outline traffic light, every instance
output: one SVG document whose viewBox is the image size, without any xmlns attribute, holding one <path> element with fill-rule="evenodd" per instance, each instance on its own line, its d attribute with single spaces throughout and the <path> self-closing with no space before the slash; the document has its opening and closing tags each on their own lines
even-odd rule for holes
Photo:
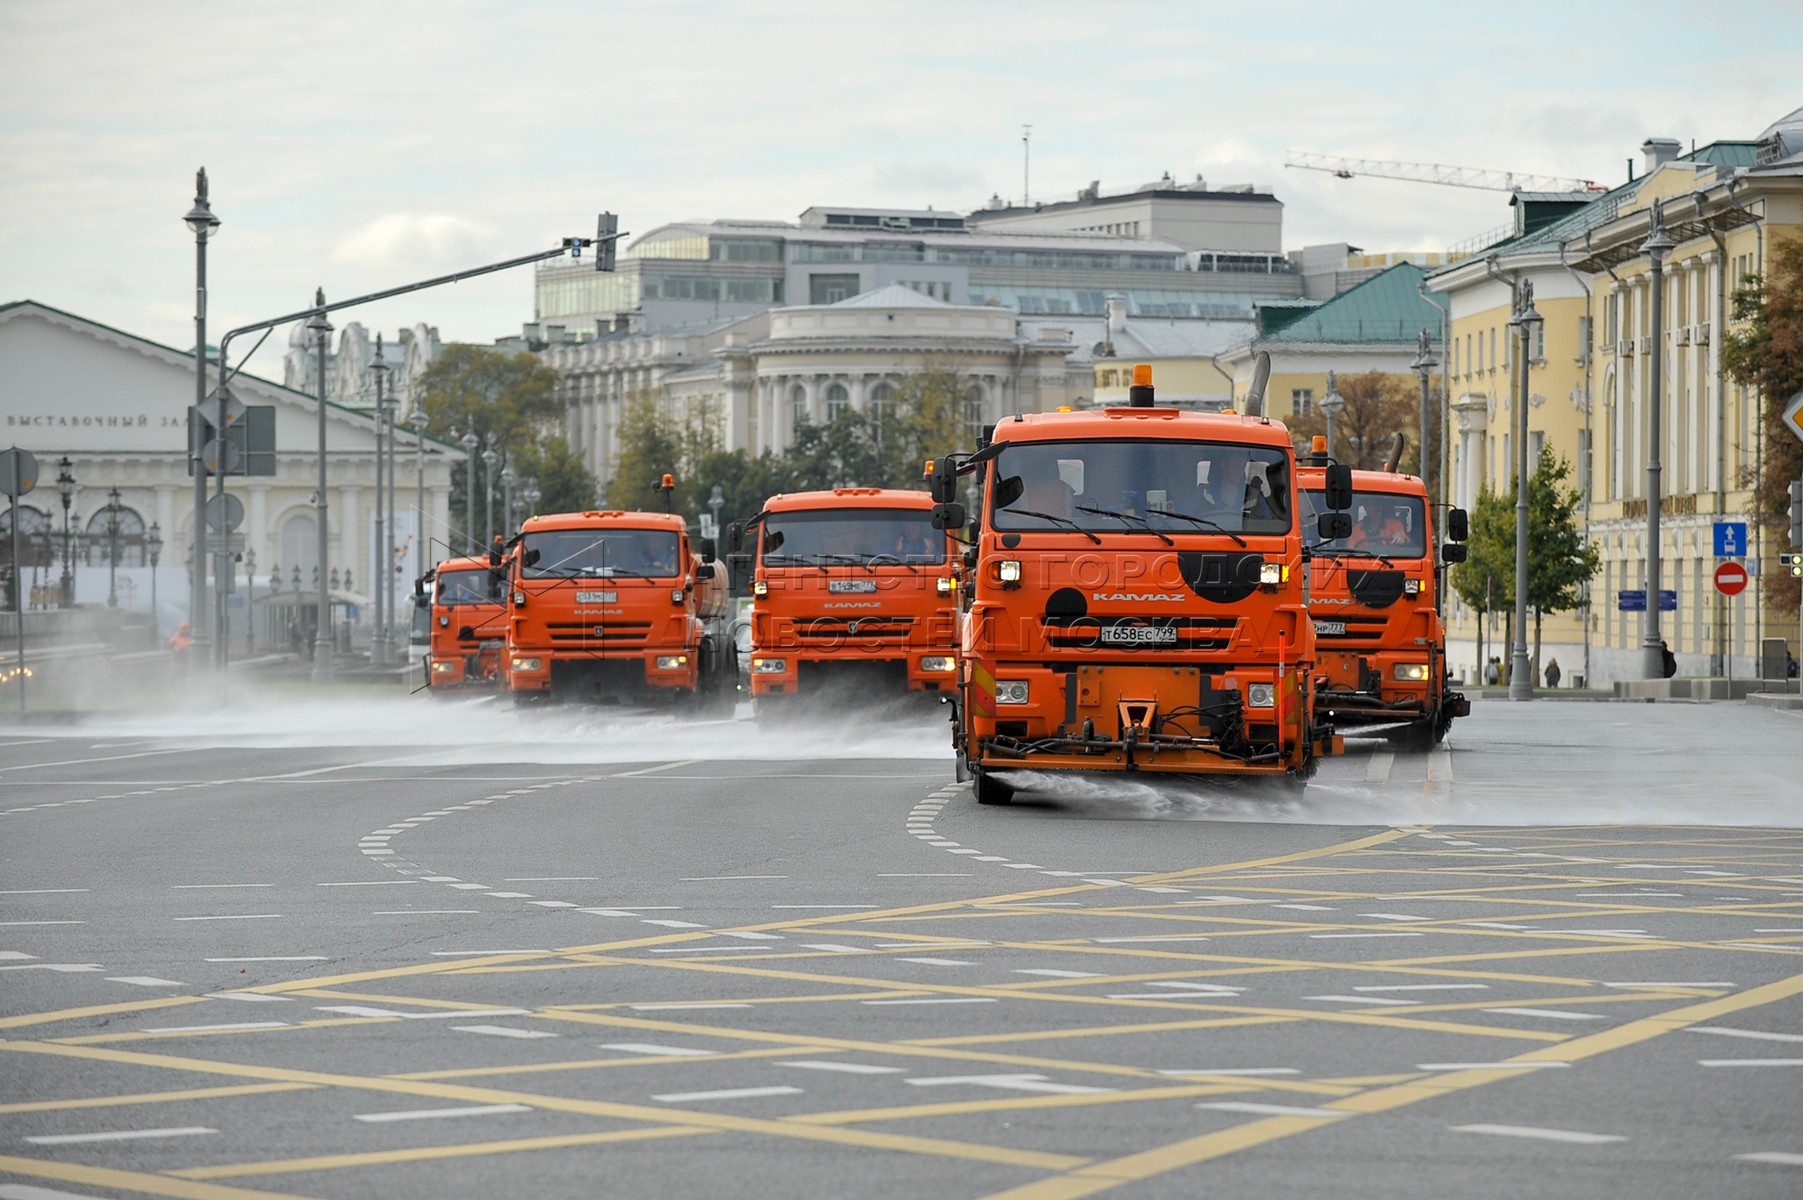
<svg viewBox="0 0 1803 1200">
<path fill-rule="evenodd" d="M 1789 533 L 1791 545 L 1798 550 L 1803 550 L 1803 478 L 1789 483 Z"/>
<path fill-rule="evenodd" d="M 595 262 L 597 272 L 611 272 L 615 270 L 616 257 L 615 246 L 618 235 L 618 216 L 610 212 L 602 212 L 598 218 Z"/>
<path fill-rule="evenodd" d="M 1779 555 L 1780 563 L 1793 578 L 1803 578 L 1803 553 L 1787 553 Z"/>
</svg>

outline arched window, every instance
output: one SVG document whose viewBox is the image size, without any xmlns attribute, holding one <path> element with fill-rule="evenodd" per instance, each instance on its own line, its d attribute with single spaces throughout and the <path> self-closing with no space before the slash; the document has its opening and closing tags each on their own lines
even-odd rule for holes
<svg viewBox="0 0 1803 1200">
<path fill-rule="evenodd" d="M 963 414 L 968 444 L 974 446 L 980 436 L 985 419 L 986 408 L 984 391 L 981 385 L 972 384 L 965 393 Z"/>
<path fill-rule="evenodd" d="M 287 518 L 281 528 L 281 550 L 279 563 L 291 573 L 298 571 L 303 583 L 313 578 L 312 572 L 317 561 L 317 525 L 313 517 L 303 513 L 297 513 Z"/>
<path fill-rule="evenodd" d="M 48 515 L 28 505 L 19 505 L 0 513 L 0 563 L 10 567 L 12 552 L 12 530 L 15 510 L 19 515 L 19 540 L 18 545 L 20 562 L 27 569 L 50 565 L 54 557 L 54 544 L 60 536 L 55 532 Z"/>
<path fill-rule="evenodd" d="M 85 563 L 89 566 L 106 566 L 113 562 L 114 548 L 116 544 L 117 565 L 121 567 L 137 567 L 147 565 L 145 542 L 146 525 L 136 511 L 122 506 L 118 510 L 115 528 L 112 510 L 103 506 L 90 517 L 85 532 Z"/>
<path fill-rule="evenodd" d="M 844 385 L 835 382 L 829 386 L 825 393 L 826 401 L 825 417 L 829 424 L 841 414 L 847 411 L 850 407 L 849 394 Z"/>
<path fill-rule="evenodd" d="M 791 388 L 790 393 L 791 412 L 793 425 L 798 426 L 808 421 L 808 407 L 806 389 L 801 385 L 797 384 Z"/>
<path fill-rule="evenodd" d="M 893 415 L 893 403 L 894 389 L 889 382 L 879 382 L 871 388 L 868 397 L 866 413 L 875 441 L 879 445 L 883 443 L 885 426 Z"/>
</svg>

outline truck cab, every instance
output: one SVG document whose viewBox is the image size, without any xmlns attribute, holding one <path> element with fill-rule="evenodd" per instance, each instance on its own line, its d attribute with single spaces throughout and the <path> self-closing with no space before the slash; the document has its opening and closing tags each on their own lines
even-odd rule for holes
<svg viewBox="0 0 1803 1200">
<path fill-rule="evenodd" d="M 1315 638 L 1302 593 L 1303 542 L 1294 453 L 1286 427 L 1266 419 L 1156 407 L 1148 367 L 1141 365 L 1127 407 L 1021 415 L 1001 421 L 978 452 L 933 463 L 937 522 L 949 528 L 965 525 L 959 480 L 974 484 L 976 509 L 968 537 L 968 608 L 963 616 L 954 751 L 982 803 L 1007 803 L 1014 788 L 995 773 L 1012 769 L 1266 776 L 1302 783 L 1340 743 L 1316 718 L 1312 700 Z"/>
<path fill-rule="evenodd" d="M 755 554 L 752 592 L 749 688 L 761 714 L 829 688 L 849 699 L 952 692 L 957 648 L 957 544 L 932 524 L 933 499 L 924 491 L 847 487 L 773 496 L 754 519 L 733 530 L 734 548 L 749 547 Z"/>
<path fill-rule="evenodd" d="M 529 518 L 494 568 L 505 581 L 506 651 L 502 666 L 503 685 L 518 698 L 564 698 L 729 707 L 736 697 L 736 670 L 727 622 L 728 590 L 724 564 L 715 562 L 711 543 L 693 544 L 681 516 L 648 512 L 588 511 Z"/>
<path fill-rule="evenodd" d="M 1439 569 L 1433 513 L 1422 479 L 1392 471 L 1354 470 L 1350 530 L 1344 538 L 1323 538 L 1313 543 L 1309 606 L 1317 641 L 1316 707 L 1320 716 L 1341 730 L 1364 728 L 1383 732 L 1405 748 L 1425 749 L 1442 741 L 1454 718 L 1469 714 L 1469 701 L 1451 688 L 1446 674 L 1445 631 L 1437 603 Z M 1327 460 L 1323 443 L 1300 467 L 1304 510 L 1321 511 Z M 1448 562 L 1462 560 L 1465 514 L 1455 509 L 1447 523 L 1456 536 L 1443 552 Z"/>
<path fill-rule="evenodd" d="M 496 687 L 506 634 L 505 609 L 499 581 L 494 578 L 487 558 L 465 557 L 441 561 L 421 582 L 420 598 L 428 602 L 420 607 L 427 615 L 427 684 L 433 693 Z"/>
</svg>

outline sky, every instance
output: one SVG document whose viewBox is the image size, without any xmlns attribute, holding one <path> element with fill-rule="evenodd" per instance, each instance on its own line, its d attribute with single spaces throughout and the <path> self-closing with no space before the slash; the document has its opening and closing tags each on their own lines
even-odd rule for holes
<svg viewBox="0 0 1803 1200">
<path fill-rule="evenodd" d="M 794 220 L 809 205 L 973 209 L 991 197 L 1066 200 L 1094 179 L 1108 195 L 1162 177 L 1270 185 L 1284 204 L 1284 249 L 1344 240 L 1369 250 L 1437 249 L 1508 222 L 1507 193 L 1284 169 L 1288 149 L 1619 181 L 1650 135 L 1697 142 L 1749 138 L 1802 103 L 1803 5 L 1794 0 L 1569 4 L 1527 0 L 1484 7 L 1382 0 L 1264 5 L 1193 0 L 904 1 L 338 0 L 285 5 L 230 0 L 0 0 L 0 303 L 29 298 L 177 347 L 193 345 L 194 241 L 184 224 L 197 167 L 206 166 L 221 227 L 208 249 L 209 335 L 305 308 L 317 286 L 337 300 L 554 247 L 563 236 L 592 234 L 598 210 L 614 210 L 630 235 L 697 217 Z M 335 314 L 389 332 L 424 321 L 448 340 L 491 342 L 533 318 L 530 267 Z M 250 371 L 279 379 L 284 328 L 251 360 Z M 1022 125 L 1031 124 L 1030 175 L 1023 181 Z"/>
</svg>

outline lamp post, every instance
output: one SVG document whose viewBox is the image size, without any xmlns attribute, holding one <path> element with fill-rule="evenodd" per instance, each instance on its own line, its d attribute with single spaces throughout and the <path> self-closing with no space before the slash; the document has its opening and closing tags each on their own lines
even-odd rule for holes
<svg viewBox="0 0 1803 1200">
<path fill-rule="evenodd" d="M 325 300 L 322 288 L 316 290 L 316 310 L 305 326 L 315 337 L 317 357 L 318 412 L 317 417 L 317 489 L 315 499 L 317 530 L 316 555 L 317 609 L 314 653 L 311 680 L 316 683 L 330 683 L 334 679 L 333 654 L 334 640 L 332 636 L 326 566 L 328 555 L 327 518 L 328 514 L 326 441 L 327 351 L 333 327 L 324 310 Z"/>
<path fill-rule="evenodd" d="M 1334 452 L 1334 420 L 1336 415 L 1344 409 L 1345 401 L 1337 389 L 1337 373 L 1330 370 L 1327 377 L 1327 391 L 1320 403 L 1320 407 L 1326 418 L 1325 434 L 1327 454 L 1331 458 Z"/>
<path fill-rule="evenodd" d="M 423 406 L 416 401 L 406 421 L 413 428 L 416 450 L 416 483 L 415 536 L 417 548 L 415 563 L 421 575 L 425 572 L 426 542 L 424 532 L 424 460 L 423 435 L 428 418 Z"/>
<path fill-rule="evenodd" d="M 711 513 L 714 532 L 713 536 L 718 540 L 721 536 L 720 518 L 725 502 L 724 490 L 722 485 L 716 484 L 712 486 L 707 505 Z"/>
<path fill-rule="evenodd" d="M 1411 365 L 1419 374 L 1420 385 L 1418 454 L 1421 467 L 1420 474 L 1426 484 L 1428 477 L 1430 463 L 1438 464 L 1438 458 L 1430 456 L 1429 442 L 1430 428 L 1430 375 L 1439 365 L 1439 361 L 1432 352 L 1430 332 L 1425 328 L 1420 331 L 1417 357 Z"/>
<path fill-rule="evenodd" d="M 465 532 L 467 540 L 474 546 L 476 540 L 473 536 L 475 511 L 477 460 L 476 448 L 481 442 L 473 427 L 463 435 L 460 441 L 466 451 L 466 499 Z"/>
<path fill-rule="evenodd" d="M 1520 284 L 1519 306 L 1510 323 L 1517 331 L 1519 384 L 1517 391 L 1515 428 L 1517 469 L 1514 635 L 1508 697 L 1513 701 L 1533 700 L 1534 687 L 1533 672 L 1528 659 L 1526 624 L 1528 582 L 1529 491 L 1528 414 L 1530 393 L 1529 364 L 1533 336 L 1543 320 L 1533 306 L 1531 279 Z"/>
<path fill-rule="evenodd" d="M 501 475 L 503 490 L 503 537 L 508 536 L 515 527 L 513 504 L 513 487 L 518 477 L 514 466 L 510 463 L 503 467 Z"/>
<path fill-rule="evenodd" d="M 1663 226 L 1663 201 L 1652 202 L 1650 234 L 1640 248 L 1651 260 L 1651 347 L 1649 367 L 1650 384 L 1646 406 L 1648 415 L 1646 599 L 1643 640 L 1643 671 L 1648 679 L 1663 678 L 1665 650 L 1662 633 L 1662 619 L 1659 602 L 1662 582 L 1661 550 L 1663 361 L 1664 353 L 1664 258 L 1676 245 Z"/>
<path fill-rule="evenodd" d="M 522 494 L 522 498 L 526 508 L 525 516 L 536 515 L 538 502 L 542 497 L 542 493 L 536 480 L 528 480 Z"/>
<path fill-rule="evenodd" d="M 159 522 L 153 522 L 147 535 L 146 544 L 151 570 L 151 627 L 153 642 L 160 637 L 157 603 L 157 569 L 163 544 Z"/>
<path fill-rule="evenodd" d="M 372 556 L 379 572 L 389 540 L 384 519 L 384 480 L 383 467 L 384 445 L 385 384 L 389 369 L 384 355 L 382 334 L 378 332 L 374 356 L 368 368 L 375 378 L 375 519 Z M 373 589 L 374 620 L 370 651 L 370 666 L 381 667 L 389 665 L 388 625 L 384 613 L 384 590 L 379 576 Z"/>
<path fill-rule="evenodd" d="M 72 571 L 73 548 L 71 525 L 71 507 L 75 490 L 75 480 L 72 474 L 72 461 L 66 455 L 59 460 L 57 483 L 63 514 L 63 544 L 59 607 L 67 608 L 73 605 L 74 583 Z"/>
<path fill-rule="evenodd" d="M 182 219 L 194 234 L 196 250 L 195 335 L 195 409 L 190 415 L 190 445 L 191 467 L 194 482 L 193 561 L 189 622 L 193 643 L 190 660 L 204 663 L 211 622 L 207 618 L 206 530 L 205 511 L 208 473 L 204 464 L 205 427 L 201 419 L 207 392 L 206 382 L 208 361 L 206 337 L 207 305 L 206 262 L 207 244 L 221 222 L 209 207 L 207 174 L 203 166 L 197 171 L 194 203 Z M 219 469 L 224 470 L 223 445 Z M 222 427 L 215 435 L 223 439 Z"/>
<path fill-rule="evenodd" d="M 483 452 L 481 457 L 486 469 L 484 476 L 484 501 L 485 535 L 480 549 L 486 550 L 493 540 L 494 534 L 493 510 L 494 488 L 494 472 L 500 456 L 491 444 Z"/>
<path fill-rule="evenodd" d="M 118 540 L 120 529 L 121 492 L 116 486 L 108 491 L 107 518 L 106 530 L 109 550 L 109 583 L 108 608 L 118 608 L 116 578 L 118 562 Z"/>
<path fill-rule="evenodd" d="M 395 572 L 394 552 L 398 536 L 398 495 L 395 484 L 396 462 L 398 455 L 398 433 L 397 429 L 398 397 L 395 390 L 394 381 L 390 378 L 383 407 L 383 419 L 387 448 L 387 534 L 382 561 L 386 618 L 388 622 L 389 632 L 390 661 L 404 660 L 402 633 L 396 628 L 396 603 L 393 583 Z"/>
</svg>

